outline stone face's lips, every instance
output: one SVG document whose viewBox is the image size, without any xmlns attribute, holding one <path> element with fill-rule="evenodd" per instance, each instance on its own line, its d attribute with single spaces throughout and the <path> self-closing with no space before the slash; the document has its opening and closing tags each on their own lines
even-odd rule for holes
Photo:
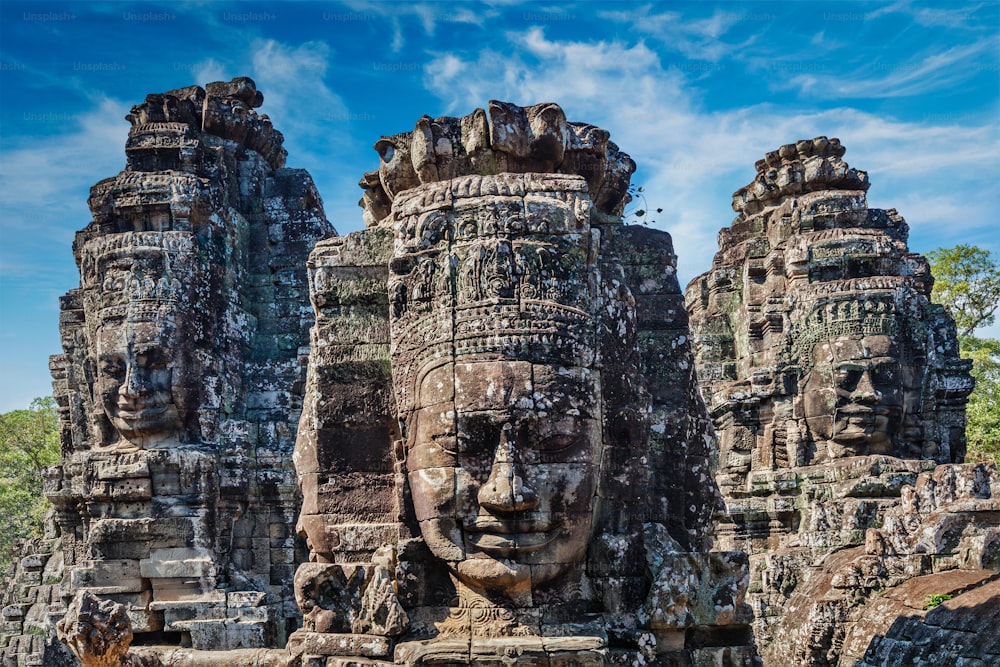
<svg viewBox="0 0 1000 667">
<path fill-rule="evenodd" d="M 127 410 L 119 409 L 119 417 L 128 421 L 136 421 L 147 420 L 158 416 L 166 412 L 170 406 L 169 402 L 145 407 L 141 407 L 137 410 Z"/>
<path fill-rule="evenodd" d="M 508 555 L 512 552 L 522 552 L 539 550 L 553 542 L 558 535 L 559 531 L 551 530 L 549 531 L 498 533 L 491 532 L 473 533 L 466 536 L 468 542 L 479 550 L 488 554 L 492 552 L 502 555 Z"/>
<path fill-rule="evenodd" d="M 502 521 L 488 517 L 479 517 L 476 522 L 464 527 L 468 544 L 486 553 L 494 552 L 501 555 L 507 555 L 515 551 L 531 551 L 543 548 L 554 540 L 560 532 L 550 519 L 539 517 L 507 521 Z"/>
<path fill-rule="evenodd" d="M 551 517 L 545 516 L 530 516 L 526 517 L 522 514 L 518 519 L 504 520 L 480 516 L 475 521 L 463 524 L 463 530 L 472 533 L 485 533 L 508 534 L 549 532 L 553 529 Z"/>
<path fill-rule="evenodd" d="M 160 426 L 165 418 L 167 424 L 173 419 L 169 414 L 173 405 L 171 402 L 161 402 L 147 407 L 143 407 L 133 410 L 123 410 L 119 407 L 118 418 L 131 429 L 140 430 Z"/>
<path fill-rule="evenodd" d="M 883 407 L 871 407 L 859 405 L 852 405 L 837 409 L 837 415 L 846 418 L 855 418 L 862 419 L 866 418 L 898 416 L 900 410 Z"/>
</svg>

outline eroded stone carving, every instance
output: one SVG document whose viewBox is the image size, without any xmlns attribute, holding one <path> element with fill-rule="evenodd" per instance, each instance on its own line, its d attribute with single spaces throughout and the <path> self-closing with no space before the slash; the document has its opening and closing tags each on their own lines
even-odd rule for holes
<svg viewBox="0 0 1000 667">
<path fill-rule="evenodd" d="M 84 246 L 82 271 L 87 292 L 85 308 L 89 319 L 95 323 L 95 390 L 108 423 L 102 436 L 106 442 L 129 443 L 145 447 L 164 441 L 189 442 L 197 440 L 197 426 L 190 423 L 198 407 L 198 370 L 185 344 L 197 335 L 183 327 L 198 327 L 197 303 L 191 289 L 205 278 L 196 259 L 197 248 L 193 238 L 187 232 L 130 232 L 95 238 Z M 189 428 L 187 433 L 181 433 L 186 423 Z"/>
<path fill-rule="evenodd" d="M 964 405 L 972 386 L 967 363 L 959 358 L 953 321 L 928 299 L 932 282 L 926 259 L 907 250 L 907 223 L 895 212 L 867 208 L 868 176 L 843 162 L 844 149 L 837 140 L 821 137 L 784 146 L 757 163 L 757 179 L 734 195 L 735 222 L 719 234 L 720 249 L 709 272 L 695 279 L 687 289 L 700 383 L 720 439 L 719 481 L 728 511 L 720 517 L 719 544 L 749 552 L 752 572 L 749 599 L 755 610 L 755 635 L 766 665 L 844 664 L 864 657 L 864 619 L 883 592 L 919 575 L 934 577 L 953 569 L 989 570 L 995 530 L 991 525 L 994 469 L 955 465 L 964 458 Z M 914 506 L 914 491 L 940 476 L 981 478 L 979 500 L 962 503 L 977 519 L 942 542 L 948 520 Z M 959 542 L 966 557 L 954 558 Z"/>
<path fill-rule="evenodd" d="M 296 543 L 293 526 L 300 501 L 290 460 L 303 389 L 307 276 L 304 264 L 312 244 L 332 231 L 309 175 L 300 170 L 285 169 L 281 135 L 255 109 L 263 99 L 250 78 L 150 95 L 132 110 L 125 171 L 94 186 L 89 201 L 94 220 L 78 234 L 74 246 L 82 283 L 62 299 L 61 334 L 65 353 L 53 359 L 54 390 L 62 412 L 63 465 L 48 476 L 46 492 L 56 509 L 54 530 L 65 596 L 83 590 L 124 606 L 138 643 L 190 647 L 194 652 L 281 646 L 299 620 L 291 583 L 296 564 L 305 558 L 304 545 Z M 62 604 L 46 612 L 56 618 Z"/>
<path fill-rule="evenodd" d="M 598 127 L 567 121 L 559 106 L 494 103 L 463 118 L 422 118 L 413 131 L 383 138 L 375 145 L 382 164 L 362 178 L 365 231 L 321 241 L 302 268 L 309 247 L 332 232 L 307 173 L 285 169 L 281 135 L 256 110 L 264 98 L 246 78 L 149 96 L 131 112 L 127 170 L 91 189 L 92 221 L 74 244 L 82 284 L 62 300 L 63 354 L 51 361 L 63 422 L 64 465 L 47 473 L 47 492 L 57 510 L 38 552 L 20 559 L 16 589 L 5 596 L 2 664 L 75 664 L 53 641 L 57 631 L 83 665 L 334 667 L 359 664 L 750 665 L 756 661 L 747 600 L 756 608 L 755 631 L 770 664 L 904 664 L 909 657 L 939 661 L 993 658 L 1000 555 L 1000 479 L 994 466 L 963 464 L 963 405 L 971 386 L 949 320 L 929 300 L 927 262 L 906 248 L 906 223 L 894 212 L 866 208 L 867 175 L 847 167 L 839 141 L 820 138 L 782 147 L 758 163 L 756 179 L 733 198 L 738 219 L 722 233 L 714 267 L 688 288 L 701 386 L 722 441 L 718 477 L 728 512 L 721 515 L 708 416 L 692 375 L 695 364 L 668 234 L 620 224 L 633 164 Z M 309 563 L 291 532 L 299 500 L 288 462 L 293 443 L 302 503 L 295 528 L 307 539 Z M 955 595 L 937 611 L 913 613 L 929 592 Z M 307 277 L 315 319 L 307 348 L 302 325 Z M 722 516 L 720 544 L 749 551 L 711 552 L 713 515 Z M 285 652 L 273 649 L 299 621 Z"/>
<path fill-rule="evenodd" d="M 464 118 L 422 119 L 413 132 L 380 140 L 381 170 L 364 178 L 367 230 L 320 243 L 310 258 L 311 293 L 316 314 L 306 402 L 295 455 L 304 501 L 299 525 L 309 542 L 313 562 L 301 567 L 295 581 L 306 624 L 290 645 L 306 660 L 306 656 L 364 656 L 378 664 L 607 664 L 725 658 L 735 664 L 752 660 L 745 605 L 746 565 L 738 554 L 710 554 L 710 518 L 719 500 L 708 468 L 708 421 L 692 380 L 686 324 L 667 234 L 620 224 L 632 163 L 596 128 L 567 122 L 555 104 L 525 108 L 497 102 Z M 679 572 L 701 592 L 682 602 L 674 595 L 672 579 Z"/>
<path fill-rule="evenodd" d="M 144 659 L 128 653 L 133 636 L 126 606 L 109 600 L 101 600 L 88 591 L 80 591 L 70 604 L 63 619 L 56 625 L 60 640 L 68 645 L 83 667 L 159 667 L 159 661 Z"/>
</svg>

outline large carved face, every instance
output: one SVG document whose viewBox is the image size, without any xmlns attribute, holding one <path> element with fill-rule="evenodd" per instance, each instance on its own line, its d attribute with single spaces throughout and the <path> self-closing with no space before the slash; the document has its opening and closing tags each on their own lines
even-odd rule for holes
<svg viewBox="0 0 1000 667">
<path fill-rule="evenodd" d="M 807 372 L 802 388 L 802 402 L 804 417 L 818 447 L 825 443 L 826 452 L 817 451 L 819 458 L 892 453 L 892 437 L 900 429 L 903 401 L 902 374 L 895 344 L 890 336 L 878 335 L 859 338 L 843 338 L 817 344 L 813 351 L 814 366 Z"/>
<path fill-rule="evenodd" d="M 552 580 L 585 557 L 592 530 L 593 503 L 601 454 L 600 385 L 596 372 L 516 361 L 484 361 L 443 365 L 426 374 L 418 384 L 415 410 L 408 420 L 408 474 L 416 516 L 428 547 L 466 583 L 497 591 L 516 591 Z"/>
<path fill-rule="evenodd" d="M 165 439 L 176 433 L 181 424 L 172 389 L 172 379 L 175 356 L 170 341 L 170 329 L 154 322 L 139 322 L 103 327 L 98 332 L 97 350 L 98 354 L 97 387 L 106 415 L 114 427 L 124 439 L 135 442 L 147 442 Z"/>
</svg>

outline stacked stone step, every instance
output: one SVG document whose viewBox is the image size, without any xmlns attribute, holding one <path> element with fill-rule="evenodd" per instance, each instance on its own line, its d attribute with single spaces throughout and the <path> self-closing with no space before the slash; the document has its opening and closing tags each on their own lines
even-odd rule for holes
<svg viewBox="0 0 1000 667">
<path fill-rule="evenodd" d="M 0 664 L 4 667 L 19 667 L 72 664 L 70 655 L 54 638 L 55 623 L 61 616 L 65 608 L 61 598 L 62 556 L 57 551 L 56 539 L 27 541 L 23 552 L 33 551 L 19 559 L 3 601 L 2 616 L 2 629 L 0 633 Z"/>
</svg>

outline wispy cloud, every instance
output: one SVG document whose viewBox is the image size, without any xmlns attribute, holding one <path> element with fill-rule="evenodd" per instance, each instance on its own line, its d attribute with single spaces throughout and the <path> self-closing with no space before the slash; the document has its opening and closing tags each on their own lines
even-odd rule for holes
<svg viewBox="0 0 1000 667">
<path fill-rule="evenodd" d="M 788 82 L 788 86 L 800 89 L 802 93 L 819 98 L 880 98 L 913 96 L 935 90 L 953 88 L 979 73 L 980 69 L 975 66 L 975 58 L 996 50 L 996 38 L 983 38 L 971 44 L 951 47 L 941 52 L 931 51 L 903 62 L 870 61 L 846 76 L 842 73 L 808 73 L 793 75 Z"/>
<path fill-rule="evenodd" d="M 901 0 L 866 13 L 866 17 L 870 20 L 894 14 L 904 14 L 920 26 L 966 29 L 987 27 L 976 19 L 977 12 L 984 7 L 986 3 L 977 3 L 966 5 L 955 3 L 948 7 L 932 7 L 915 5 L 909 0 Z"/>
<path fill-rule="evenodd" d="M 771 17 L 767 13 L 753 14 L 716 9 L 709 17 L 692 19 L 677 11 L 654 13 L 652 5 L 643 5 L 631 9 L 600 12 L 599 16 L 618 23 L 627 24 L 633 33 L 659 42 L 665 49 L 678 52 L 686 58 L 714 62 L 745 48 L 757 40 L 764 21 Z M 734 27 L 752 21 L 760 24 L 755 34 L 747 35 L 743 33 L 742 38 L 731 42 L 723 39 Z"/>
<path fill-rule="evenodd" d="M 87 209 L 86 204 L 87 193 L 97 174 L 114 175 L 123 167 L 125 161 L 122 150 L 130 126 L 124 119 L 131 105 L 119 100 L 105 98 L 89 110 L 78 114 L 24 112 L 23 121 L 35 130 L 14 140 L 5 137 L 0 154 L 0 207 L 5 213 L 4 224 L 7 249 L 16 251 L 10 244 L 31 241 L 16 234 L 7 235 L 6 230 L 29 231 L 31 236 L 50 241 L 55 238 L 65 243 L 73 230 L 86 224 Z"/>
<path fill-rule="evenodd" d="M 508 49 L 482 49 L 472 58 L 463 58 L 455 54 L 439 54 L 425 68 L 424 86 L 441 97 L 449 111 L 463 110 L 470 100 L 484 101 L 495 97 L 526 104 L 542 101 L 559 101 L 563 105 L 585 107 L 607 105 L 609 93 L 616 96 L 615 104 L 627 107 L 649 93 L 648 87 L 652 84 L 650 68 L 659 69 L 659 60 L 655 53 L 642 43 L 630 47 L 619 41 L 602 41 L 591 43 L 572 41 L 558 42 L 547 39 L 542 28 L 532 28 L 527 31 L 507 33 Z M 621 77 L 623 85 L 613 84 L 615 77 Z"/>
<path fill-rule="evenodd" d="M 613 140 L 633 156 L 640 168 L 634 180 L 644 185 L 650 208 L 664 207 L 657 226 L 671 231 L 679 258 L 681 278 L 688 279 L 710 267 L 717 231 L 731 222 L 730 194 L 754 178 L 753 162 L 782 144 L 819 135 L 838 136 L 849 148 L 848 161 L 872 174 L 874 202 L 899 208 L 916 229 L 960 219 L 971 236 L 993 227 L 991 207 L 982 206 L 974 193 L 997 192 L 988 175 L 994 172 L 1000 148 L 1000 133 L 989 125 L 904 122 L 841 105 L 835 108 L 759 104 L 724 110 L 706 110 L 700 100 L 700 91 L 641 42 L 632 45 L 618 41 L 581 42 L 550 39 L 539 29 L 505 35 L 512 55 L 496 61 L 502 44 L 470 54 L 440 54 L 426 69 L 425 85 L 454 113 L 467 113 L 493 96 L 528 105 L 542 100 L 560 102 L 570 119 L 595 123 L 611 130 Z M 943 183 L 946 194 L 929 206 L 925 193 Z M 486 67 L 496 67 L 495 75 L 476 74 Z"/>
<path fill-rule="evenodd" d="M 351 133 L 353 114 L 341 95 L 329 85 L 327 76 L 334 54 L 333 49 L 323 41 L 310 41 L 295 46 L 273 40 L 257 40 L 248 48 L 252 54 L 252 75 L 260 90 L 264 91 L 264 104 L 260 111 L 267 113 L 286 138 L 285 146 L 289 153 L 289 166 L 309 169 L 321 194 L 325 194 L 327 204 L 338 200 L 331 196 L 336 193 L 357 192 L 358 167 L 350 162 L 359 147 L 360 139 Z M 352 201 L 335 211 L 328 205 L 325 211 L 331 220 L 360 218 Z M 342 232 L 344 223 L 338 223 Z"/>
<path fill-rule="evenodd" d="M 326 140 L 320 146 L 312 143 L 326 133 L 324 124 L 347 114 L 347 107 L 340 96 L 332 91 L 325 81 L 333 50 L 325 42 L 312 41 L 292 46 L 271 39 L 257 41 L 251 45 L 253 76 L 260 89 L 265 91 L 266 108 L 270 115 L 280 119 L 280 126 L 296 136 L 306 149 L 321 150 L 329 147 Z"/>
<path fill-rule="evenodd" d="M 402 2 L 383 2 L 375 0 L 348 0 L 343 3 L 353 11 L 368 13 L 387 21 L 393 32 L 389 50 L 393 53 L 398 53 L 405 47 L 404 23 L 414 19 L 420 27 L 424 37 L 434 37 L 439 23 L 451 23 L 481 26 L 499 15 L 499 11 L 493 7 L 518 4 L 518 1 L 506 2 L 486 2 L 469 7 L 456 3 L 418 2 L 414 3 Z"/>
<path fill-rule="evenodd" d="M 195 64 L 192 68 L 193 80 L 201 85 L 211 82 L 230 80 L 233 76 L 224 65 L 214 58 L 210 58 Z"/>
</svg>

